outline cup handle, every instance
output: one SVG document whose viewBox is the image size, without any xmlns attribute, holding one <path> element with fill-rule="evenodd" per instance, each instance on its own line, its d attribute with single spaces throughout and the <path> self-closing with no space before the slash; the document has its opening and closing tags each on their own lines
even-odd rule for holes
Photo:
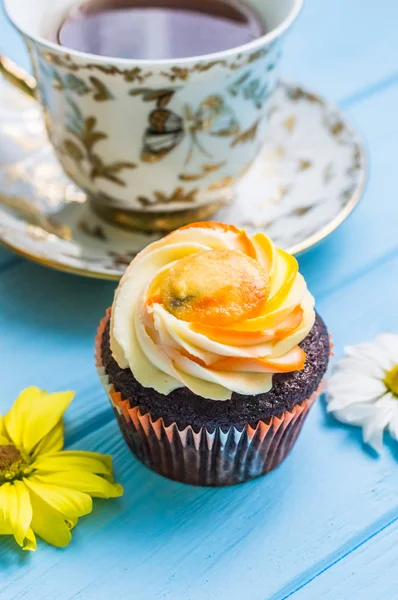
<svg viewBox="0 0 398 600">
<path fill-rule="evenodd" d="M 32 98 L 36 99 L 36 92 L 37 84 L 35 78 L 15 63 L 10 59 L 0 54 L 0 74 L 2 74 L 6 80 Z"/>
</svg>

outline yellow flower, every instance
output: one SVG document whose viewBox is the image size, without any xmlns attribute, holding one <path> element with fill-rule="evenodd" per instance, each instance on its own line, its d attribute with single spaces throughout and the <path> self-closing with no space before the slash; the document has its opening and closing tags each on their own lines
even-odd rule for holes
<svg viewBox="0 0 398 600">
<path fill-rule="evenodd" d="M 64 439 L 63 415 L 74 397 L 74 392 L 49 393 L 34 387 L 23 390 L 10 410 L 4 417 L 0 417 L 0 535 L 11 534 L 24 550 L 36 550 L 36 535 L 54 546 L 63 547 L 71 541 L 71 530 L 82 516 L 92 512 L 92 497 L 107 498 L 117 497 L 123 494 L 123 488 L 112 479 L 112 457 L 93 452 L 73 451 L 62 451 Z"/>
</svg>

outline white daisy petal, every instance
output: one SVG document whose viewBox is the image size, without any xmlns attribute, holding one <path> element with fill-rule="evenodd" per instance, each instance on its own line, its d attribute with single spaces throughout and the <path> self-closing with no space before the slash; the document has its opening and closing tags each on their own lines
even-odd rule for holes
<svg viewBox="0 0 398 600">
<path fill-rule="evenodd" d="M 366 362 L 373 364 L 375 364 L 380 367 L 384 370 L 388 369 L 390 364 L 390 360 L 388 354 L 385 352 L 383 347 L 376 343 L 376 341 L 372 343 L 364 343 L 353 346 L 349 346 L 345 348 L 345 351 L 348 356 L 352 356 Z"/>
<path fill-rule="evenodd" d="M 379 380 L 365 376 L 357 376 L 354 372 L 349 379 L 345 373 L 343 378 L 338 371 L 331 376 L 328 385 L 328 391 L 332 396 L 347 395 L 352 394 L 353 396 L 365 401 L 375 399 L 379 397 L 385 393 L 386 388 L 383 382 Z"/>
<path fill-rule="evenodd" d="M 341 409 L 334 410 L 335 417 L 342 422 L 354 425 L 361 426 L 369 420 L 372 416 L 374 412 L 374 405 L 370 404 L 362 404 L 358 403 L 341 410 Z"/>
<path fill-rule="evenodd" d="M 327 412 L 333 412 L 337 410 L 343 410 L 356 405 L 365 405 L 372 406 L 376 401 L 372 398 L 368 399 L 353 395 L 354 394 L 344 395 L 340 394 L 335 396 L 331 396 L 328 392 L 326 399 L 327 403 Z"/>
<path fill-rule="evenodd" d="M 373 378 L 381 379 L 384 377 L 385 369 L 381 367 L 374 362 L 370 360 L 362 360 L 355 357 L 351 357 L 345 356 L 339 360 L 339 366 L 341 370 L 351 370 Z"/>
<path fill-rule="evenodd" d="M 394 413 L 389 423 L 388 429 L 392 437 L 398 441 L 398 401 L 394 398 L 392 397 L 395 402 L 396 402 L 396 406 L 394 412 Z"/>
<path fill-rule="evenodd" d="M 381 453 L 383 437 L 383 433 L 394 413 L 394 405 L 387 398 L 383 398 L 374 405 L 373 406 L 373 413 L 363 426 L 363 440 L 374 448 L 376 452 Z"/>
<path fill-rule="evenodd" d="M 398 398 L 388 390 L 384 381 L 386 372 L 398 364 L 398 335 L 393 333 L 386 333 L 378 336 L 374 342 L 368 342 L 346 347 L 344 356 L 338 362 L 328 383 L 326 398 L 327 404 L 327 411 L 332 413 L 341 422 L 363 427 L 363 441 L 372 446 L 376 452 L 380 453 L 382 448 L 384 430 L 388 429 L 392 437 L 398 441 Z"/>
<path fill-rule="evenodd" d="M 355 345 L 351 345 L 345 346 L 344 351 L 347 356 L 352 356 L 358 358 L 362 361 L 367 360 L 373 360 L 374 352 L 374 347 L 372 343 L 367 342 L 363 342 Z"/>
<path fill-rule="evenodd" d="M 363 425 L 363 442 L 369 444 L 379 455 L 382 449 L 383 439 L 384 427 L 376 421 L 371 420 Z"/>
<path fill-rule="evenodd" d="M 379 346 L 383 348 L 388 354 L 392 364 L 390 368 L 397 364 L 398 364 L 398 335 L 390 332 L 386 332 L 377 337 L 376 340 Z"/>
</svg>

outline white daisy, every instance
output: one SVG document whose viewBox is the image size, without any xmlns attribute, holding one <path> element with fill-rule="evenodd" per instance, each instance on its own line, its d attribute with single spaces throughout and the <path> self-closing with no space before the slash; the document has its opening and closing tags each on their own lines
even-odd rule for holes
<svg viewBox="0 0 398 600">
<path fill-rule="evenodd" d="M 344 356 L 338 362 L 328 382 L 326 398 L 328 412 L 332 412 L 337 419 L 345 423 L 359 426 L 363 428 L 363 440 L 380 453 L 383 441 L 383 432 L 387 428 L 394 439 L 398 440 L 398 335 L 393 333 L 385 333 L 378 336 L 374 341 L 346 347 Z"/>
</svg>

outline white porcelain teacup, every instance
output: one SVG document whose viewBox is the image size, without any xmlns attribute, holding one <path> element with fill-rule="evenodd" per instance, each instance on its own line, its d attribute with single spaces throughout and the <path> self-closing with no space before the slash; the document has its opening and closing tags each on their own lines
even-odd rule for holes
<svg viewBox="0 0 398 600">
<path fill-rule="evenodd" d="M 90 196 L 96 209 L 104 216 L 125 224 L 148 230 L 173 228 L 186 222 L 210 217 L 221 201 L 232 197 L 234 185 L 246 172 L 260 151 L 267 126 L 268 101 L 276 85 L 278 64 L 285 32 L 297 16 L 303 0 L 249 0 L 250 4 L 263 16 L 268 27 L 267 34 L 245 45 L 214 54 L 174 60 L 141 60 L 109 58 L 75 51 L 49 41 L 52 33 L 76 0 L 5 0 L 5 8 L 10 20 L 22 34 L 30 52 L 37 84 L 36 95 L 42 104 L 48 134 L 59 160 L 68 176 Z M 0 61 L 3 72 L 10 71 L 6 58 Z"/>
</svg>

